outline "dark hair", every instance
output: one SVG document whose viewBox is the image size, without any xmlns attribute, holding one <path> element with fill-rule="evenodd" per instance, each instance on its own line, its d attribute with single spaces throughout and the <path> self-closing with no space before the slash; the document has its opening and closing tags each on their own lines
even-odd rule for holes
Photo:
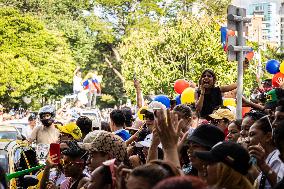
<svg viewBox="0 0 284 189">
<path fill-rule="evenodd" d="M 102 130 L 106 131 L 111 132 L 110 126 L 108 122 L 102 121 L 101 124 L 101 130 Z"/>
<path fill-rule="evenodd" d="M 250 111 L 244 115 L 244 119 L 246 117 L 250 117 L 251 118 L 255 121 L 256 121 L 260 119 L 265 116 L 267 115 L 263 112 L 259 111 L 253 109 L 253 110 Z"/>
<path fill-rule="evenodd" d="M 62 154 L 67 156 L 71 158 L 72 159 L 80 158 L 83 159 L 85 157 L 86 151 L 81 148 L 78 146 L 77 142 L 73 141 L 69 141 L 68 143 L 67 141 L 68 148 L 63 151 L 62 150 Z"/>
<path fill-rule="evenodd" d="M 191 189 L 205 189 L 207 188 L 207 184 L 202 180 L 198 177 L 190 176 L 180 176 L 176 177 L 173 177 L 163 180 L 156 185 L 153 189 Z"/>
<path fill-rule="evenodd" d="M 265 116 L 261 118 L 254 123 L 257 124 L 258 124 L 258 128 L 264 132 L 265 134 L 271 132 L 272 132 L 272 128 L 271 123 L 269 117 L 270 116 Z"/>
<path fill-rule="evenodd" d="M 216 75 L 213 70 L 209 69 L 207 69 L 203 71 L 199 80 L 199 87 L 201 85 L 201 81 L 205 73 L 207 72 L 212 75 L 213 79 L 213 81 L 214 85 L 217 79 Z"/>
<path fill-rule="evenodd" d="M 180 174 L 177 168 L 173 165 L 171 163 L 159 160 L 154 160 L 156 161 L 152 161 L 144 165 L 134 168 L 130 175 L 136 177 L 141 177 L 145 179 L 152 187 L 156 185 L 157 183 L 166 178 L 175 176 L 179 176 Z"/>
<path fill-rule="evenodd" d="M 276 107 L 276 111 L 283 112 L 284 112 L 284 98 L 281 98 L 278 102 L 278 106 Z"/>
<path fill-rule="evenodd" d="M 3 186 L 5 189 L 9 188 L 8 187 L 7 183 L 5 170 L 1 167 L 3 166 L 0 166 L 0 182 Z"/>
<path fill-rule="evenodd" d="M 238 120 L 236 120 L 232 122 L 232 123 L 236 125 L 238 130 L 241 130 L 242 120 L 240 119 Z"/>
<path fill-rule="evenodd" d="M 28 121 L 31 121 L 36 120 L 36 115 L 35 114 L 31 114 L 28 119 Z"/>
<path fill-rule="evenodd" d="M 134 120 L 132 116 L 132 113 L 131 108 L 127 107 L 124 107 L 121 109 L 125 117 L 125 124 L 127 127 L 131 127 L 132 125 L 132 123 Z"/>
<path fill-rule="evenodd" d="M 179 112 L 183 114 L 183 118 L 187 118 L 186 119 L 191 117 L 192 116 L 192 112 L 190 107 L 184 104 L 180 104 L 180 105 L 175 106 L 173 110 L 177 112 Z"/>
<path fill-rule="evenodd" d="M 278 150 L 282 153 L 284 153 L 284 151 L 281 150 L 284 150 L 284 120 L 281 120 L 278 124 L 278 125 L 275 129 L 273 133 L 273 139 L 276 146 Z"/>
<path fill-rule="evenodd" d="M 92 120 L 89 118 L 85 116 L 81 116 L 77 119 L 76 124 L 80 129 L 83 135 L 85 135 L 92 131 Z"/>
<path fill-rule="evenodd" d="M 123 127 L 125 123 L 125 116 L 123 112 L 124 111 L 118 110 L 113 110 L 110 114 L 110 119 L 113 121 L 116 126 Z"/>
</svg>

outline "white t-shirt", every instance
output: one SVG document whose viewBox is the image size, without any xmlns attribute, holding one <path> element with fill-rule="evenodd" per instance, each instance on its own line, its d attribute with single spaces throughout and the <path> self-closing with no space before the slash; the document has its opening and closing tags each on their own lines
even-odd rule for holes
<svg viewBox="0 0 284 189">
<path fill-rule="evenodd" d="M 281 181 L 284 176 L 284 165 L 280 159 L 279 157 L 280 153 L 279 150 L 275 150 L 271 152 L 266 159 L 266 162 L 269 166 L 277 175 L 277 183 Z M 265 187 L 263 188 L 267 189 L 271 189 L 272 188 L 267 179 L 266 178 Z M 257 178 L 257 180 L 258 186 L 259 186 L 262 174 L 261 172 Z"/>
<path fill-rule="evenodd" d="M 81 85 L 82 79 L 82 78 L 75 75 L 73 78 L 73 91 L 81 91 L 83 88 L 82 83 Z"/>
</svg>

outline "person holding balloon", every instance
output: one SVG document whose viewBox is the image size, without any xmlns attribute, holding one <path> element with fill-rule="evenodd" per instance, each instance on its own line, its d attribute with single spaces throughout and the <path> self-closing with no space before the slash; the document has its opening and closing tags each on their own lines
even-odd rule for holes
<svg viewBox="0 0 284 189">
<path fill-rule="evenodd" d="M 215 86 L 216 81 L 217 79 L 215 74 L 213 70 L 209 69 L 207 69 L 203 71 L 199 80 L 199 86 L 195 93 L 196 109 L 199 114 L 200 117 L 204 118 L 208 118 L 209 115 L 213 113 L 213 111 L 223 104 L 222 97 L 222 93 L 228 92 L 237 88 L 237 84 L 235 83 L 230 85 L 222 86 Z"/>
</svg>

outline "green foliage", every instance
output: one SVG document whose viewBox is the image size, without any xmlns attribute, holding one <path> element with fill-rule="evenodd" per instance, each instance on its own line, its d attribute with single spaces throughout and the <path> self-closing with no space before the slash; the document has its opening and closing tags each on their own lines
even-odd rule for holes
<svg viewBox="0 0 284 189">
<path fill-rule="evenodd" d="M 0 11 L 0 62 L 1 66 L 0 73 L 0 80 L 1 84 L 0 91 L 0 99 L 11 106 L 10 102 L 18 102 L 23 95 L 31 95 L 35 97 L 39 97 L 43 94 L 49 96 L 53 95 L 47 93 L 48 90 L 52 90 L 61 85 L 69 84 L 68 88 L 70 89 L 70 84 L 72 81 L 72 70 L 74 70 L 74 61 L 71 55 L 71 52 L 62 34 L 57 32 L 45 29 L 44 24 L 32 16 L 27 15 L 23 15 L 14 9 L 6 8 L 1 8 Z M 64 90 L 61 95 L 66 92 Z"/>
<path fill-rule="evenodd" d="M 138 32 L 134 32 L 129 37 L 125 39 L 120 47 L 120 52 L 122 55 L 123 61 L 122 68 L 123 74 L 128 81 L 125 87 L 128 93 L 133 99 L 135 95 L 132 81 L 133 73 L 136 73 L 144 93 L 146 95 L 153 93 L 158 94 L 166 94 L 172 96 L 174 95 L 173 84 L 177 79 L 184 78 L 192 80 L 197 84 L 201 74 L 204 69 L 209 68 L 214 70 L 218 78 L 217 85 L 231 84 L 236 81 L 237 75 L 236 70 L 238 64 L 231 62 L 227 62 L 225 53 L 221 46 L 219 28 L 218 24 L 209 17 L 204 16 L 203 18 L 197 19 L 194 17 L 190 17 L 181 20 L 173 26 L 165 25 L 157 32 L 150 32 L 146 30 Z M 246 85 L 248 91 L 252 83 L 251 78 Z M 245 78 L 250 78 L 251 69 Z"/>
</svg>

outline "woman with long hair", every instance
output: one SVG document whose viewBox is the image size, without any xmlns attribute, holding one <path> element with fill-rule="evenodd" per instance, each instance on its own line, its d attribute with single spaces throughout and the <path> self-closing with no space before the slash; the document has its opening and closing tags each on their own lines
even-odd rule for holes
<svg viewBox="0 0 284 189">
<path fill-rule="evenodd" d="M 250 158 L 248 152 L 240 145 L 234 142 L 226 141 L 225 142 L 221 142 L 216 145 L 209 151 L 201 151 L 194 153 L 197 157 L 207 163 L 207 174 L 206 176 L 207 184 L 214 189 L 220 189 L 218 188 L 227 189 L 253 189 L 252 185 L 245 175 L 247 174 L 250 167 L 250 163 L 249 162 Z"/>
<path fill-rule="evenodd" d="M 235 83 L 230 85 L 222 86 L 215 86 L 217 79 L 217 78 L 213 70 L 209 69 L 207 69 L 203 71 L 199 80 L 199 85 L 198 89 L 195 93 L 196 109 L 199 114 L 201 118 L 207 118 L 208 116 L 209 115 L 213 113 L 213 111 L 223 104 L 222 97 L 222 93 L 228 92 L 237 88 L 237 84 Z"/>
</svg>

